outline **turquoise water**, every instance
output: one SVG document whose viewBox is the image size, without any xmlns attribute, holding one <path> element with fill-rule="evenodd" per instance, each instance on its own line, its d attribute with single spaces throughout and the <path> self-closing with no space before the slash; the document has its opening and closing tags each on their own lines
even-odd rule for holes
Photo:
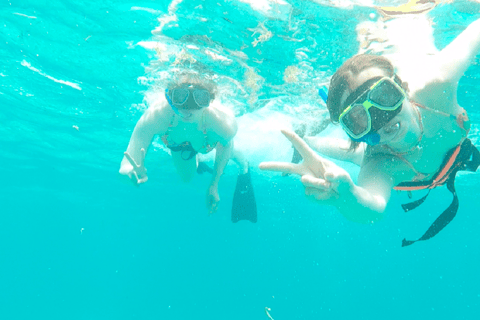
<svg viewBox="0 0 480 320">
<path fill-rule="evenodd" d="M 277 131 L 276 123 L 289 124 L 324 107 L 315 92 L 345 59 L 358 52 L 355 27 L 376 11 L 371 7 L 330 5 L 298 0 L 264 11 L 240 1 L 79 1 L 5 0 L 0 5 L 0 136 L 2 177 L 0 203 L 0 319 L 268 319 L 264 309 L 269 306 L 273 319 L 476 319 L 480 310 L 480 254 L 478 202 L 479 174 L 460 174 L 456 182 L 461 208 L 452 223 L 433 239 L 401 249 L 402 238 L 420 236 L 451 198 L 447 190 L 436 190 L 422 207 L 407 214 L 398 209 L 403 197 L 395 198 L 384 221 L 374 225 L 359 225 L 347 221 L 332 208 L 308 203 L 298 180 L 261 172 L 256 167 L 260 161 L 291 158 L 291 148 Z M 210 218 L 203 206 L 209 176 L 198 176 L 188 186 L 181 183 L 165 150 L 156 142 L 148 155 L 149 182 L 139 188 L 123 183 L 118 174 L 119 164 L 131 133 L 148 100 L 177 69 L 192 63 L 217 76 L 224 103 L 236 111 L 241 130 L 237 139 L 250 159 L 260 221 L 232 224 L 229 217 L 237 169 L 230 163 L 220 185 L 221 209 Z M 428 14 L 434 24 L 435 44 L 442 49 L 471 22 L 480 17 L 480 3 L 457 1 L 437 7 Z M 480 65 L 479 56 L 460 83 L 458 100 L 473 120 L 472 139 L 478 147 Z M 284 70 L 293 65 L 301 71 L 292 82 L 285 81 Z M 263 30 L 259 23 L 272 33 L 271 39 L 252 46 Z M 175 61 L 182 49 L 195 60 Z"/>
</svg>

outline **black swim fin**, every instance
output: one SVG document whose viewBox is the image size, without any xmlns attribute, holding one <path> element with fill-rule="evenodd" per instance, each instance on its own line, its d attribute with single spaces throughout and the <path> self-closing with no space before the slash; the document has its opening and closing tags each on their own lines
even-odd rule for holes
<svg viewBox="0 0 480 320">
<path fill-rule="evenodd" d="M 237 179 L 237 182 L 233 199 L 231 217 L 232 222 L 235 223 L 241 220 L 248 220 L 253 223 L 257 223 L 257 208 L 254 193 L 253 187 L 251 181 L 250 170 L 244 174 L 240 174 Z"/>
<path fill-rule="evenodd" d="M 300 163 L 303 159 L 302 155 L 301 155 L 295 147 L 293 147 L 294 149 L 294 151 L 291 162 L 295 164 L 296 164 Z"/>
<path fill-rule="evenodd" d="M 303 159 L 302 155 L 299 152 L 292 144 L 294 151 L 291 162 L 295 164 L 296 164 L 300 163 Z M 300 127 L 295 130 L 295 132 L 299 137 L 303 139 L 307 132 L 307 129 L 305 124 L 302 124 Z"/>
<path fill-rule="evenodd" d="M 197 172 L 198 174 L 202 174 L 206 172 L 213 174 L 213 169 L 208 166 L 207 164 L 203 162 L 199 162 L 197 168 Z"/>
<path fill-rule="evenodd" d="M 292 158 L 291 163 L 296 164 L 300 163 L 303 159 L 302 155 L 300 154 L 296 148 L 292 146 L 294 150 L 294 152 Z M 282 175 L 283 177 L 290 176 L 290 173 L 282 173 Z"/>
</svg>

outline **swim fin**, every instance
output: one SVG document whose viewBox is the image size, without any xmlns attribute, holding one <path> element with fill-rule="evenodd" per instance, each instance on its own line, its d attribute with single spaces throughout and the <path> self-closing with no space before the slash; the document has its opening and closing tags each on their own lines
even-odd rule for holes
<svg viewBox="0 0 480 320">
<path fill-rule="evenodd" d="M 294 149 L 294 151 L 291 162 L 295 164 L 296 164 L 300 163 L 303 159 L 302 155 L 301 155 L 295 147 L 293 147 Z"/>
<path fill-rule="evenodd" d="M 257 208 L 254 193 L 253 187 L 251 182 L 250 169 L 246 174 L 240 174 L 237 179 L 237 182 L 233 199 L 231 217 L 232 222 L 235 223 L 241 220 L 248 220 L 253 223 L 257 223 Z"/>
<path fill-rule="evenodd" d="M 292 146 L 294 150 L 293 156 L 291 162 L 295 164 L 296 164 L 300 163 L 303 159 L 302 155 L 300 154 L 296 148 L 292 145 Z M 299 137 L 303 139 L 307 132 L 307 129 L 305 124 L 302 124 L 300 127 L 295 130 L 295 132 Z"/>
<path fill-rule="evenodd" d="M 296 164 L 300 163 L 303 159 L 302 155 L 300 154 L 296 148 L 292 146 L 294 150 L 294 152 L 292 158 L 291 163 Z M 283 177 L 290 176 L 290 173 L 282 173 L 282 175 Z"/>
<path fill-rule="evenodd" d="M 199 162 L 197 168 L 197 172 L 198 174 L 202 174 L 206 172 L 213 174 L 213 169 L 208 166 L 205 162 Z"/>
</svg>

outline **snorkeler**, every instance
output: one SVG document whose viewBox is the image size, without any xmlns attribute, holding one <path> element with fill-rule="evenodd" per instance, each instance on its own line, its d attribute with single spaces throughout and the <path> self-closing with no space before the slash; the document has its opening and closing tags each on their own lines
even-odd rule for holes
<svg viewBox="0 0 480 320">
<path fill-rule="evenodd" d="M 215 83 L 192 74 L 178 76 L 178 80 L 170 84 L 165 91 L 165 99 L 159 99 L 157 103 L 148 108 L 137 123 L 133 132 L 126 152 L 121 164 L 120 173 L 127 176 L 137 185 L 145 183 L 148 179 L 144 163 L 146 152 L 154 136 L 159 134 L 166 147 L 170 149 L 174 165 L 183 182 L 189 182 L 196 173 L 211 172 L 212 179 L 208 189 L 206 202 L 209 212 L 213 213 L 217 211 L 220 198 L 218 192 L 218 186 L 220 178 L 230 158 L 238 164 L 240 171 L 234 196 L 232 211 L 232 221 L 249 220 L 256 223 L 257 217 L 256 204 L 247 161 L 239 151 L 235 149 L 233 139 L 237 131 L 237 125 L 234 114 L 214 101 L 216 88 Z M 210 169 L 205 163 L 199 162 L 198 153 L 206 154 L 216 149 L 214 168 Z"/>
<path fill-rule="evenodd" d="M 459 203 L 454 184 L 456 173 L 460 170 L 475 171 L 480 163 L 480 154 L 467 137 L 470 127 L 470 122 L 465 111 L 457 102 L 457 90 L 459 81 L 480 50 L 480 19 L 472 23 L 446 47 L 435 55 L 425 56 L 413 74 L 397 74 L 391 61 L 381 56 L 363 54 L 352 57 L 341 66 L 331 79 L 327 103 L 332 122 L 339 123 L 350 139 L 349 149 L 343 149 L 339 146 L 330 145 L 327 153 L 361 165 L 357 185 L 353 181 L 348 172 L 334 163 L 318 155 L 295 133 L 287 131 L 283 132 L 305 159 L 301 164 L 274 162 L 260 163 L 260 169 L 300 175 L 307 196 L 322 204 L 334 205 L 348 220 L 364 223 L 371 223 L 382 219 L 393 189 L 406 191 L 427 190 L 446 184 L 453 197 L 451 205 L 441 213 L 424 235 L 417 240 L 403 240 L 402 246 L 408 246 L 417 241 L 430 239 L 445 227 L 456 215 Z M 425 197 L 415 202 L 403 206 L 405 211 L 413 209 L 424 201 Z M 365 150 L 355 151 L 359 145 L 366 146 Z M 349 158 L 350 150 L 354 154 Z"/>
</svg>

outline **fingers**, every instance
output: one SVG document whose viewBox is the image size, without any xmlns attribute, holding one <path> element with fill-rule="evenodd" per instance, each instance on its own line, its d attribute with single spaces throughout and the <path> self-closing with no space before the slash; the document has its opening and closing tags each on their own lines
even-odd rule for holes
<svg viewBox="0 0 480 320">
<path fill-rule="evenodd" d="M 323 201 L 336 199 L 338 198 L 338 194 L 333 191 L 332 189 L 324 190 L 324 191 L 314 188 L 309 188 L 309 187 L 305 189 L 305 195 L 306 195 L 308 199 L 312 200 L 314 199 L 318 201 Z"/>
<path fill-rule="evenodd" d="M 212 196 L 208 196 L 207 199 L 207 206 L 209 213 L 209 214 L 213 214 L 217 212 L 218 208 L 218 203 L 219 201 Z"/>
<path fill-rule="evenodd" d="M 326 190 L 331 189 L 331 183 L 328 181 L 324 179 L 314 177 L 310 175 L 303 175 L 301 179 L 302 184 L 307 188 L 309 188 L 318 189 L 323 191 Z"/>
<path fill-rule="evenodd" d="M 138 176 L 137 178 L 138 184 L 142 184 L 148 181 L 148 177 L 146 176 L 143 177 L 139 179 L 138 180 Z"/>
<path fill-rule="evenodd" d="M 281 131 L 284 135 L 293 145 L 305 160 L 306 162 L 308 159 L 312 160 L 316 159 L 316 153 L 310 148 L 306 142 L 295 133 L 291 131 L 287 130 L 281 130 Z"/>
<path fill-rule="evenodd" d="M 138 168 L 139 166 L 131 156 L 128 152 L 124 152 L 125 157 L 126 157 L 129 162 L 134 168 Z"/>
<path fill-rule="evenodd" d="M 213 214 L 217 212 L 218 208 L 218 204 L 217 203 L 213 203 L 213 205 L 212 203 L 209 209 L 209 214 Z"/>
<path fill-rule="evenodd" d="M 130 178 L 135 185 L 138 186 L 139 184 L 139 179 L 137 174 L 134 169 L 130 174 Z"/>
<path fill-rule="evenodd" d="M 316 200 L 324 201 L 325 200 L 338 199 L 339 196 L 337 192 L 333 187 L 330 181 L 313 177 L 309 175 L 304 175 L 301 180 L 305 188 L 305 195 L 311 200 L 312 196 Z"/>
<path fill-rule="evenodd" d="M 264 162 L 260 163 L 259 168 L 262 170 L 278 172 L 282 172 L 286 174 L 293 174 L 302 175 L 306 173 L 302 166 L 297 164 L 282 162 Z"/>
<path fill-rule="evenodd" d="M 145 160 L 146 154 L 146 150 L 143 148 L 141 148 L 141 151 L 140 149 L 142 157 L 140 162 L 143 167 L 143 165 Z"/>
<path fill-rule="evenodd" d="M 137 186 L 144 183 L 148 181 L 148 176 L 146 175 L 141 175 L 141 178 L 139 175 L 135 170 L 133 170 L 128 174 L 132 182 Z"/>
</svg>

